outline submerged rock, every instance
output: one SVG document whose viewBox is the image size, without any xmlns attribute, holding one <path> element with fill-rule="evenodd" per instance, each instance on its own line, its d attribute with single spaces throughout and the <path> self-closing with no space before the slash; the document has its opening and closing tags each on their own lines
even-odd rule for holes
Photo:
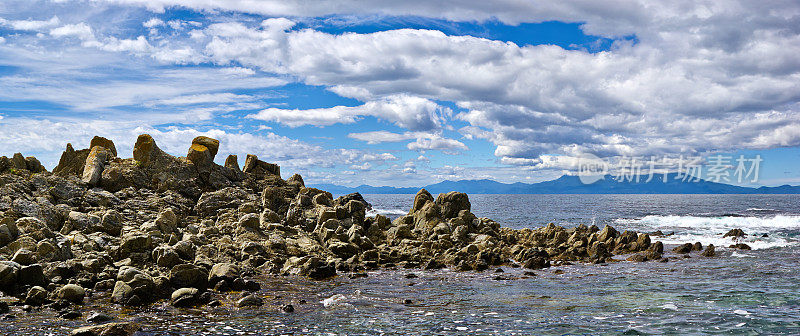
<svg viewBox="0 0 800 336">
<path fill-rule="evenodd" d="M 744 243 L 738 243 L 736 244 L 730 245 L 729 248 L 739 249 L 744 250 L 751 250 L 751 247 L 748 245 Z"/>
<path fill-rule="evenodd" d="M 737 229 L 732 229 L 723 235 L 723 238 L 731 237 L 734 239 L 740 238 L 746 236 L 746 235 L 743 231 L 743 230 L 736 228 Z"/>
<path fill-rule="evenodd" d="M 262 306 L 263 304 L 263 299 L 257 296 L 253 295 L 247 295 L 236 302 L 237 307 L 255 307 Z"/>
<path fill-rule="evenodd" d="M 702 256 L 709 257 L 714 257 L 716 254 L 715 250 L 715 246 L 713 244 L 709 244 L 706 248 L 701 254 Z"/>
<path fill-rule="evenodd" d="M 690 243 L 685 243 L 673 248 L 673 252 L 680 254 L 687 254 L 691 252 L 694 248 L 694 245 Z"/>
</svg>

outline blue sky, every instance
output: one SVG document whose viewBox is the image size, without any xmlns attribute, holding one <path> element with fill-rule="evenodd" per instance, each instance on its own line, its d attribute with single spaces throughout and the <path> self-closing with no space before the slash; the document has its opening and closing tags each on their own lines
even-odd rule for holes
<svg viewBox="0 0 800 336">
<path fill-rule="evenodd" d="M 94 134 L 109 137 L 117 143 L 121 156 L 129 156 L 137 133 L 150 133 L 167 152 L 183 156 L 193 136 L 208 135 L 222 140 L 218 163 L 228 154 L 256 154 L 262 159 L 280 164 L 286 173 L 300 172 L 309 183 L 417 186 L 449 179 L 493 179 L 505 182 L 535 182 L 575 173 L 579 159 L 591 154 L 612 162 L 628 157 L 731 156 L 763 157 L 758 185 L 800 184 L 800 59 L 800 6 L 794 1 L 777 1 L 768 7 L 746 1 L 683 2 L 613 1 L 601 6 L 585 2 L 496 1 L 328 2 L 311 6 L 292 1 L 178 0 L 10 1 L 0 2 L 0 155 L 33 154 L 52 169 L 68 141 L 83 149 Z"/>
</svg>

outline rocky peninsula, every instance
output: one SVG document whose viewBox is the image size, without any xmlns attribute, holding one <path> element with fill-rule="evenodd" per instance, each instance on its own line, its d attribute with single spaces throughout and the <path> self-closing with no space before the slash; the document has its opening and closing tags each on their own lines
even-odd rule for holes
<svg viewBox="0 0 800 336">
<path fill-rule="evenodd" d="M 257 278 L 265 276 L 300 276 L 322 281 L 340 275 L 355 277 L 367 276 L 366 270 L 397 268 L 434 270 L 448 268 L 459 271 L 482 271 L 502 265 L 535 269 L 574 262 L 601 263 L 615 261 L 613 255 L 623 255 L 631 261 L 665 261 L 662 242 L 653 242 L 648 234 L 582 225 L 570 229 L 550 224 L 538 229 L 508 229 L 491 220 L 473 215 L 467 194 L 452 191 L 435 197 L 423 189 L 418 192 L 407 215 L 391 220 L 383 215 L 367 216 L 371 206 L 359 193 L 334 198 L 330 192 L 305 187 L 302 176 L 296 174 L 284 180 L 279 167 L 248 154 L 241 169 L 236 156 L 228 156 L 223 166 L 215 163 L 220 141 L 206 137 L 194 138 L 185 157 L 174 157 L 161 150 L 151 136 L 143 133 L 136 141 L 132 158 L 120 159 L 113 141 L 95 136 L 87 149 L 76 150 L 69 144 L 51 173 L 35 158 L 16 154 L 11 158 L 0 156 L 0 290 L 6 295 L 0 303 L 0 314 L 9 312 L 9 304 L 25 310 L 54 309 L 67 319 L 85 319 L 87 327 L 73 330 L 72 335 L 125 335 L 137 330 L 136 324 L 120 321 L 103 324 L 110 316 L 82 316 L 69 307 L 97 301 L 124 306 L 141 306 L 165 301 L 177 308 L 230 303 L 242 308 L 262 305 Z M 714 246 L 707 246 L 703 255 L 714 256 Z M 703 248 L 689 244 L 681 253 Z M 288 304 L 280 308 L 289 314 L 294 308 Z"/>
</svg>

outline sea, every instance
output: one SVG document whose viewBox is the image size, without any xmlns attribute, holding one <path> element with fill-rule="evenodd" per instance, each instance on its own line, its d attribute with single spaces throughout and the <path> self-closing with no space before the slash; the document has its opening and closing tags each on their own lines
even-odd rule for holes
<svg viewBox="0 0 800 336">
<path fill-rule="evenodd" d="M 661 231 L 669 236 L 658 238 L 668 248 L 685 242 L 717 245 L 717 257 L 707 258 L 693 252 L 688 259 L 670 255 L 670 262 L 615 262 L 598 265 L 580 263 L 526 273 L 523 269 L 507 267 L 481 272 L 386 270 L 370 272 L 367 278 L 338 277 L 327 282 L 285 277 L 261 278 L 267 305 L 259 309 L 239 309 L 228 306 L 192 310 L 176 309 L 162 303 L 142 310 L 119 311 L 117 307 L 83 306 L 84 314 L 110 308 L 143 326 L 139 335 L 800 335 L 800 198 L 794 195 L 470 195 L 472 210 L 478 217 L 488 217 L 510 228 L 535 228 L 551 223 L 569 227 L 582 224 L 643 232 Z M 0 334 L 66 335 L 72 327 L 87 325 L 81 321 L 63 321 L 50 312 L 42 311 L 12 320 L 0 320 Z M 394 218 L 407 213 L 415 195 L 363 195 L 373 206 L 372 214 L 378 213 Z M 742 241 L 753 248 L 749 251 L 726 248 L 733 242 L 721 235 L 736 227 L 748 234 Z M 281 313 L 279 306 L 292 303 L 295 313 Z"/>
</svg>

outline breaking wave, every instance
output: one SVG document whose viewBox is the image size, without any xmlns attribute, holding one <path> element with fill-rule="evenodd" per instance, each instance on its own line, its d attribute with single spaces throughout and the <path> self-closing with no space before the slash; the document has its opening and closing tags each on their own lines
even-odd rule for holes
<svg viewBox="0 0 800 336">
<path fill-rule="evenodd" d="M 786 215 L 778 215 L 767 217 L 741 216 L 721 216 L 715 217 L 693 216 L 673 216 L 651 215 L 636 219 L 617 219 L 614 223 L 643 232 L 651 232 L 660 230 L 668 236 L 654 238 L 666 244 L 678 244 L 700 242 L 705 245 L 710 244 L 722 247 L 727 247 L 735 242 L 731 237 L 722 238 L 724 234 L 732 229 L 738 228 L 743 230 L 748 235 L 735 241 L 745 243 L 754 249 L 763 249 L 789 246 L 799 244 L 798 238 L 800 234 L 800 216 Z"/>
</svg>

